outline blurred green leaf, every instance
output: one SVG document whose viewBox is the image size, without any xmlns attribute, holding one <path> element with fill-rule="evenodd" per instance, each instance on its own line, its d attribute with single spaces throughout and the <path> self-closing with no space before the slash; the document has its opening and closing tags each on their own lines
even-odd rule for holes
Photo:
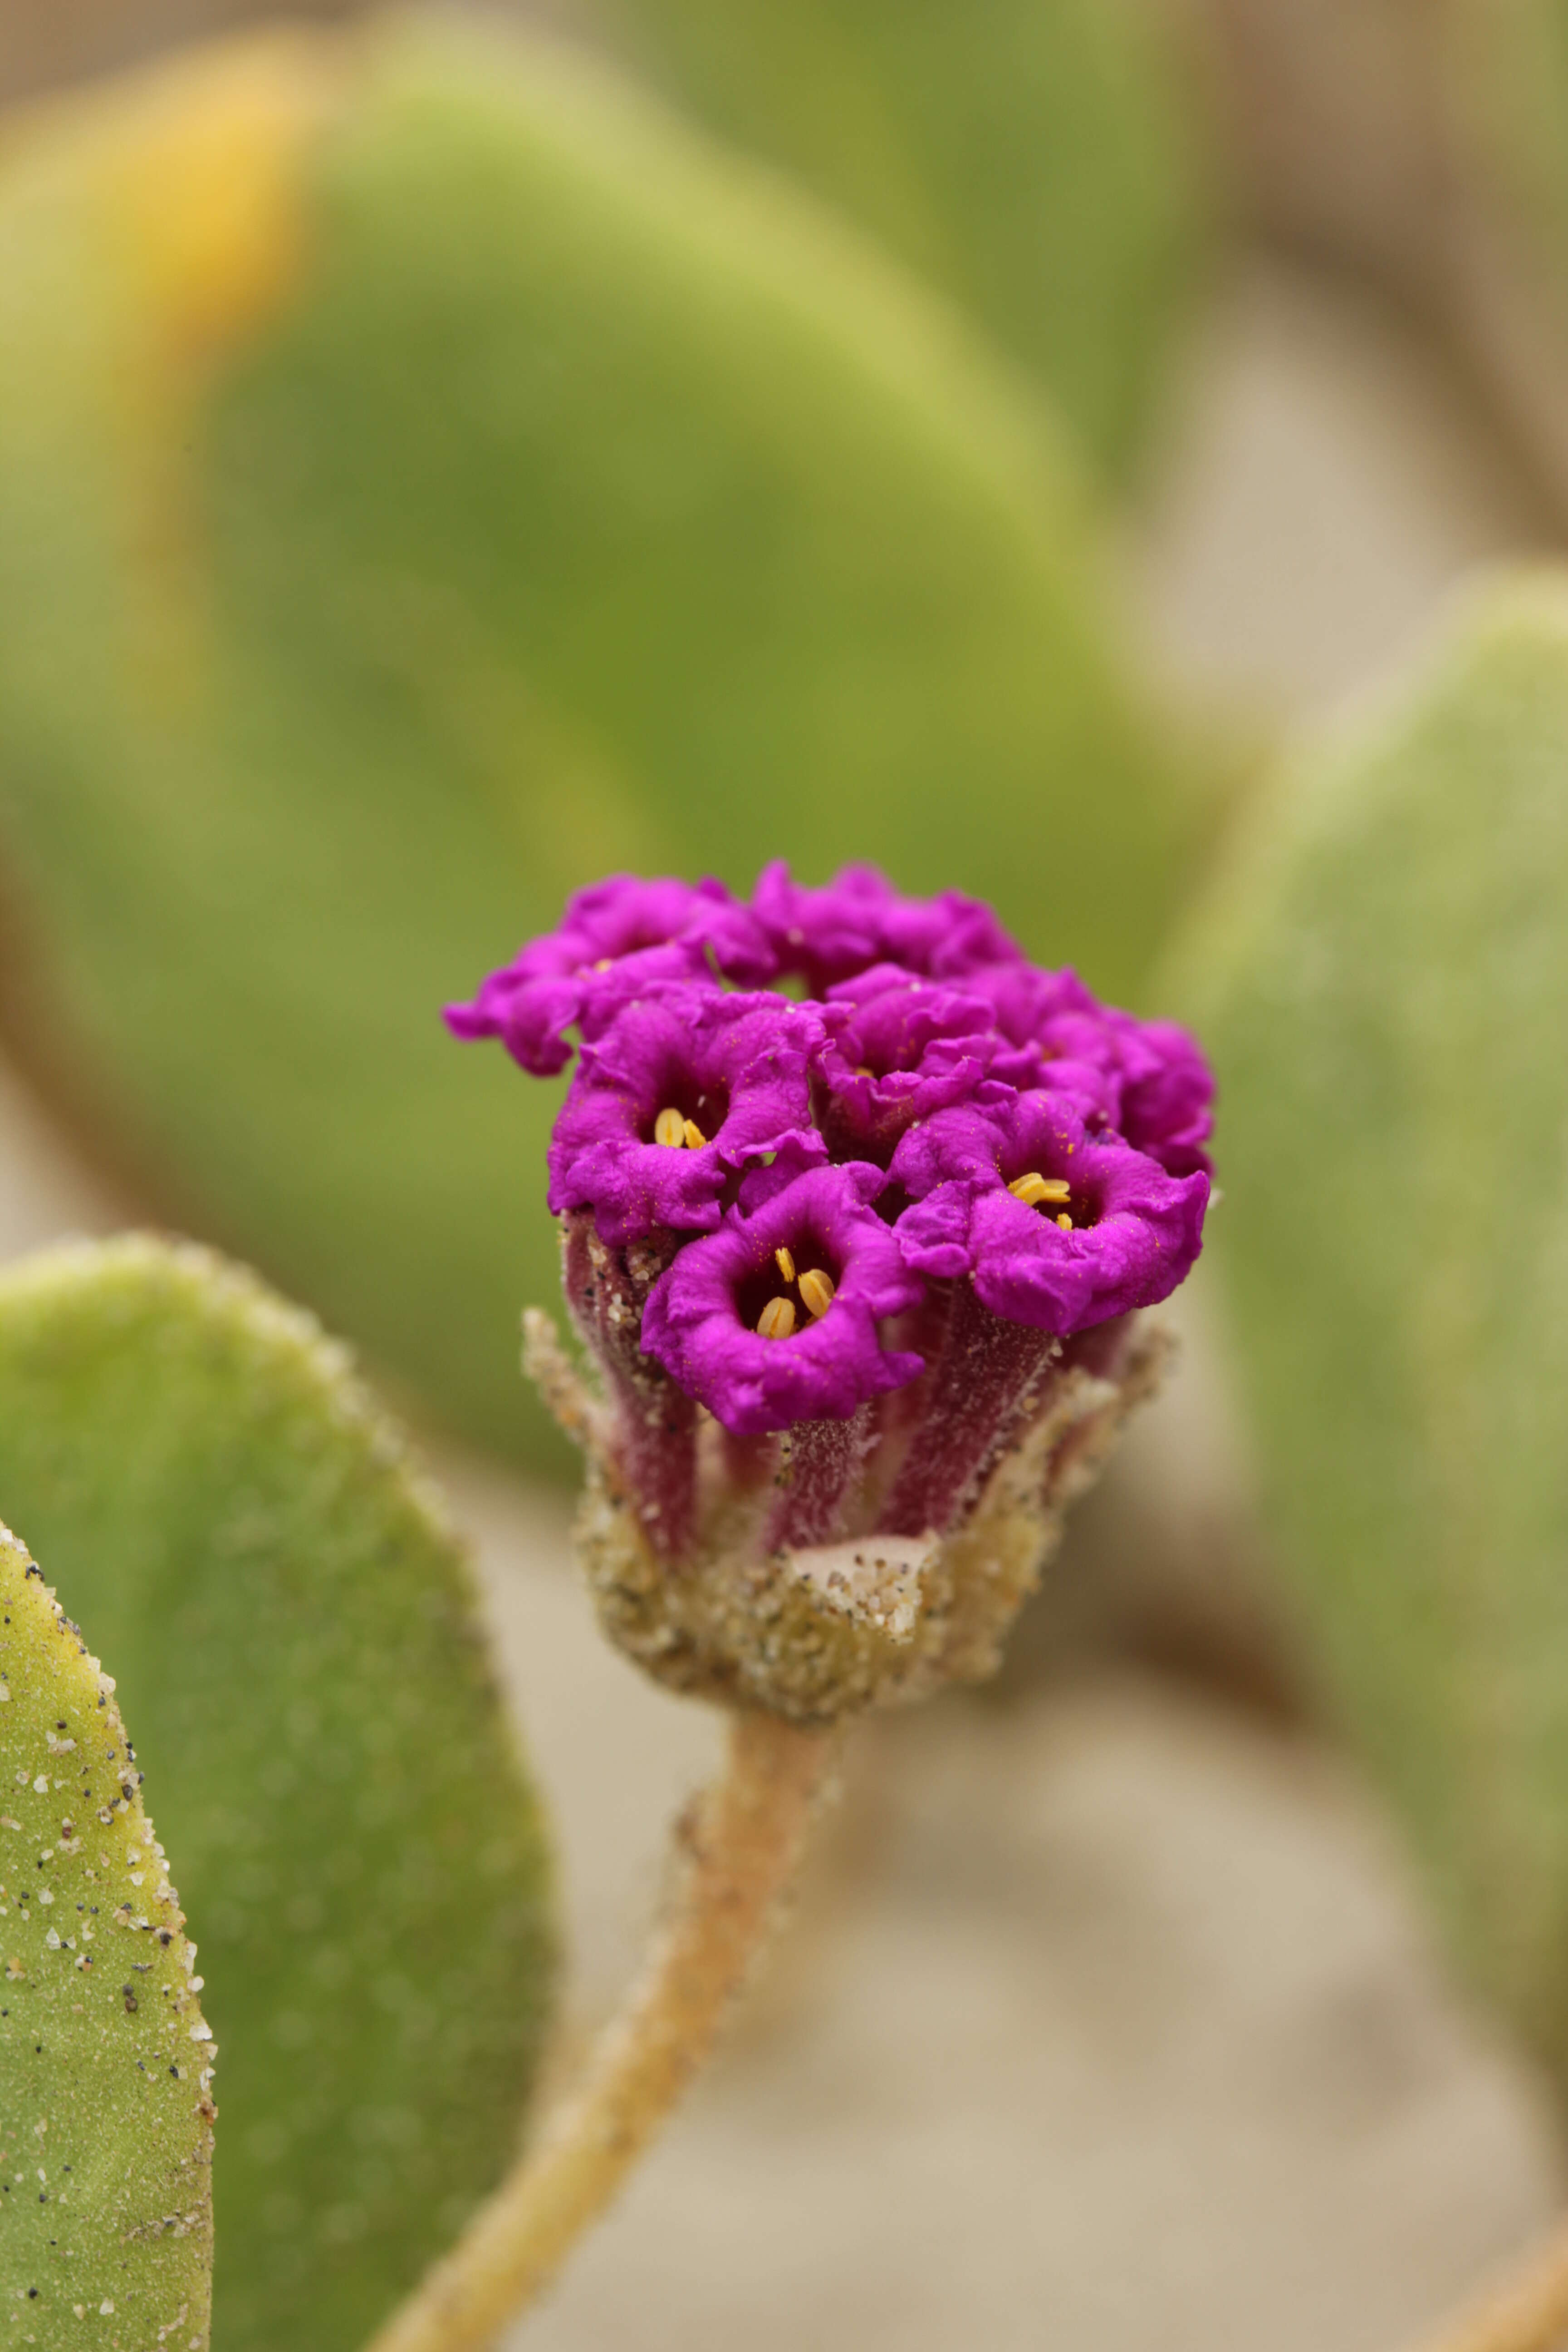
<svg viewBox="0 0 1568 2352">
<path fill-rule="evenodd" d="M 1203 823 L 1181 751 L 1110 649 L 1095 521 L 1044 414 L 871 250 L 567 53 L 405 20 L 339 47 L 322 35 L 270 36 L 60 108 L 15 131 L 0 177 L 0 850 L 14 899 L 10 1037 L 100 1150 L 111 1139 L 163 1215 L 252 1256 L 478 1437 L 544 1454 L 548 1440 L 516 1374 L 518 1308 L 556 1291 L 555 1237 L 543 1208 L 543 1146 L 557 1094 L 445 1037 L 437 1010 L 557 916 L 565 891 L 615 867 L 720 874 L 744 888 L 772 854 L 817 879 L 847 856 L 872 856 L 917 890 L 954 884 L 991 896 L 1038 951 L 1134 1000 L 1191 870 Z"/>
<path fill-rule="evenodd" d="M 1464 0 L 1433 25 L 1442 35 L 1446 70 L 1441 82 L 1451 128 L 1458 132 L 1460 157 L 1481 175 L 1470 196 L 1490 222 L 1523 231 L 1533 250 L 1526 259 L 1521 281 L 1536 298 L 1555 289 L 1558 325 L 1568 308 L 1568 6 L 1563 0 Z"/>
<path fill-rule="evenodd" d="M 542 1829 L 490 1675 L 465 1569 L 389 1430 L 308 1319 L 205 1254 L 137 1240 L 49 1254 L 0 1274 L 0 1494 L 116 1664 L 202 1948 L 213 2027 L 224 2049 L 216 2327 L 222 2352 L 349 2351 L 450 2236 L 511 2155 L 547 2011 L 551 1954 Z"/>
<path fill-rule="evenodd" d="M 199 2352 L 208 2344 L 212 2281 L 212 2036 L 203 2018 L 183 1916 L 140 1793 L 141 1775 L 108 1679 L 16 1538 L 0 1525 L 0 2273 L 10 2314 L 7 2342 L 103 2351 L 132 2343 Z"/>
<path fill-rule="evenodd" d="M 1205 254 L 1208 205 L 1193 80 L 1165 17 L 1140 0 L 619 0 L 610 17 L 652 75 L 716 130 L 782 165 L 872 231 L 926 279 L 955 298 L 1047 387 L 1085 448 L 1112 475 L 1124 474 L 1145 441 L 1179 328 L 1190 310 Z"/>
<path fill-rule="evenodd" d="M 1222 1204 L 1214 1232 L 1256 1409 L 1271 1520 L 1337 1697 L 1414 1832 L 1449 1927 L 1471 1970 L 1558 2067 L 1568 2066 L 1568 582 L 1552 577 L 1496 589 L 1467 613 L 1435 658 L 1378 715 L 1299 764 L 1246 846 L 1218 901 L 1188 939 L 1183 994 L 1218 1056 Z"/>
</svg>

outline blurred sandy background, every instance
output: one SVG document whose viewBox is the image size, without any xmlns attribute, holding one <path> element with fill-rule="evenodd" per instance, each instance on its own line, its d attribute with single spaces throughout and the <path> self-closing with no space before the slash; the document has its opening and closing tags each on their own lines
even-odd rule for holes
<svg viewBox="0 0 1568 2352">
<path fill-rule="evenodd" d="M 1568 2182 L 1542 2092 L 1446 1983 L 1385 1823 L 1320 1735 L 1268 1599 L 1241 1455 L 1198 1281 L 1180 1377 L 1129 1446 L 1026 1623 L 1002 1690 L 860 1728 L 850 1748 L 846 1790 L 795 1920 L 720 2064 L 524 2339 L 542 2352 L 821 2347 L 823 2352 L 1006 2352 L 1052 2343 L 1080 2352 L 1394 2351 L 1551 2217 Z M 1125 564 L 1161 661 L 1271 723 L 1316 717 L 1379 673 L 1477 560 L 1555 541 L 1545 502 L 1432 337 L 1373 303 L 1364 282 L 1254 237 L 1217 285 Z M 597 1642 L 570 1577 L 564 1502 L 484 1466 L 443 1461 L 477 1548 L 529 1738 L 559 1820 L 574 1979 L 560 2064 L 613 2000 L 655 1896 L 664 1822 L 716 1750 L 710 1719 L 650 1690 Z M 58 83 L 252 10 L 194 0 L 8 0 L 0 8 L 0 96 Z M 0 1255 L 120 1222 L 121 1213 L 0 1070 Z"/>
</svg>

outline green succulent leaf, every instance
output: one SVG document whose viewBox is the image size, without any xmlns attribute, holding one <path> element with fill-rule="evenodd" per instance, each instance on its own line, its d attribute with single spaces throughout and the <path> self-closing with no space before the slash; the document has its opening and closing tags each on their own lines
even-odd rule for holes
<svg viewBox="0 0 1568 2352">
<path fill-rule="evenodd" d="M 223 2352 L 350 2351 L 453 2232 L 511 2156 L 547 2011 L 552 1951 L 542 1825 L 489 1672 L 464 1563 L 392 1433 L 312 1325 L 242 1273 L 195 1250 L 135 1240 L 47 1254 L 0 1274 L 0 1495 L 114 1661 L 202 1948 L 213 2027 L 223 2047 L 224 2148 L 217 2170 L 216 2342 Z"/>
<path fill-rule="evenodd" d="M 140 1769 L 108 1678 L 16 1538 L 0 1525 L 0 2269 L 8 2343 L 106 2352 L 131 2345 L 205 2352 L 211 2311 L 214 2042 L 197 1998 L 202 1985 L 163 1850 L 142 1805 Z"/>
<path fill-rule="evenodd" d="M 1557 0 L 1463 0 L 1448 16 L 1434 21 L 1442 37 L 1443 91 L 1463 157 L 1479 174 L 1479 196 L 1486 214 L 1515 231 L 1522 229 L 1530 252 L 1528 282 L 1532 295 L 1555 299 L 1553 322 L 1560 330 L 1568 307 L 1568 5 Z"/>
<path fill-rule="evenodd" d="M 1194 91 L 1156 9 L 1088 0 L 623 0 L 612 12 L 633 52 L 666 87 L 717 130 L 793 171 L 959 301 L 1046 386 L 1085 447 L 1113 474 L 1124 471 L 1146 436 L 1175 334 L 1191 304 L 1206 243 L 1207 208 Z"/>
<path fill-rule="evenodd" d="M 1224 1197 L 1214 1234 L 1257 1415 L 1271 1520 L 1318 1640 L 1328 1682 L 1413 1830 L 1452 1934 L 1473 1972 L 1568 2077 L 1568 581 L 1552 577 L 1496 589 L 1464 614 L 1436 656 L 1373 719 L 1298 764 L 1185 950 L 1184 997 L 1218 1057 Z"/>
<path fill-rule="evenodd" d="M 873 856 L 916 890 L 959 885 L 992 898 L 1035 950 L 1135 1002 L 1200 845 L 1184 758 L 1111 647 L 1098 523 L 1046 414 L 939 303 L 772 174 L 731 159 L 602 72 L 552 47 L 419 22 L 239 44 L 61 106 L 16 131 L 0 164 L 0 861 L 12 893 L 10 1037 L 98 1142 L 111 1134 L 161 1216 L 251 1257 L 479 1439 L 543 1454 L 549 1441 L 517 1378 L 517 1310 L 558 1283 L 542 1151 L 557 1094 L 444 1035 L 437 1012 L 557 917 L 565 892 L 613 869 L 720 875 L 744 889 L 774 854 L 816 879 L 847 856 Z"/>
</svg>

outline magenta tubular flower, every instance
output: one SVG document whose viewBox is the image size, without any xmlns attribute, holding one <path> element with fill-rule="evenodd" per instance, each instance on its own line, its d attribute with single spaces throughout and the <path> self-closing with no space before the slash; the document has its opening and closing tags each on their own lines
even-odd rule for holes
<svg viewBox="0 0 1568 2352">
<path fill-rule="evenodd" d="M 1130 1043 L 1125 1065 L 1121 1124 L 1126 1141 L 1154 1159 L 1173 1176 L 1213 1173 L 1205 1146 L 1213 1131 L 1214 1080 L 1196 1040 L 1176 1024 L 1161 1022 L 1136 1023 L 1121 1016 L 1137 1034 Z"/>
<path fill-rule="evenodd" d="M 868 1158 L 885 1164 L 900 1135 L 915 1121 L 973 1098 L 984 1086 L 998 1047 L 990 1009 L 984 1000 L 911 977 L 898 966 L 883 963 L 833 989 L 819 1011 L 825 1035 L 816 1057 L 824 1129 L 836 1156 Z"/>
<path fill-rule="evenodd" d="M 917 1271 L 944 1278 L 969 1277 L 981 1302 L 1000 1318 L 1062 1337 L 1164 1299 L 1188 1274 L 1199 1253 L 1210 1181 L 1202 1171 L 1173 1179 L 1151 1157 L 1113 1137 L 1093 1135 L 1074 1106 L 1043 1091 L 1016 1095 L 1007 1103 L 942 1113 L 906 1137 L 895 1155 L 889 1174 L 911 1199 L 896 1229 L 907 1262 Z"/>
<path fill-rule="evenodd" d="M 993 1071 L 1022 1087 L 1042 1087 L 1076 1102 L 1091 1126 L 1108 1125 L 1175 1176 L 1211 1170 L 1205 1145 L 1213 1129 L 1213 1077 L 1195 1041 L 1174 1024 L 1144 1021 L 1099 1002 L 1070 969 L 1051 972 L 1011 962 L 969 976 L 966 988 L 992 1002 L 999 1029 L 1015 1053 L 996 1055 Z"/>
<path fill-rule="evenodd" d="M 934 1281 L 955 1286 L 952 1319 L 930 1389 L 926 1441 L 910 1447 L 878 1524 L 900 1534 L 960 1520 L 1008 1445 L 1083 1354 L 1095 1332 L 1167 1296 L 1189 1269 L 1198 1251 L 1209 1181 L 1200 1173 L 1179 1181 L 1114 1137 L 1092 1133 L 1072 1100 L 1040 1090 L 938 1114 L 902 1140 L 889 1171 L 907 1206 L 895 1227 L 908 1264 Z"/>
<path fill-rule="evenodd" d="M 1022 961 L 1022 952 L 984 903 L 950 889 L 925 902 L 903 897 L 874 866 L 848 865 L 826 887 L 812 888 L 795 884 L 786 863 L 775 861 L 760 877 L 752 903 L 782 972 L 798 974 L 816 994 L 883 961 L 896 963 L 915 976 L 952 980 L 985 966 Z"/>
<path fill-rule="evenodd" d="M 778 968 L 758 921 L 719 884 L 616 876 L 574 896 L 556 931 L 531 943 L 508 965 L 487 978 L 474 1002 L 447 1008 L 447 1025 L 462 1041 L 498 1036 L 522 1067 L 534 1076 L 551 1076 L 564 1067 L 572 1053 L 564 1033 L 577 1024 L 586 1037 L 597 1034 L 624 1005 L 652 983 L 716 972 L 727 980 L 749 984 L 771 980 Z"/>
<path fill-rule="evenodd" d="M 826 1147 L 812 1125 L 809 1062 L 824 1034 L 815 1013 L 769 995 L 731 993 L 696 983 L 664 983 L 622 1010 L 595 1042 L 584 1045 L 570 1092 L 555 1124 L 549 1154 L 549 1205 L 554 1213 L 590 1207 L 605 1241 L 621 1244 L 656 1233 L 710 1231 L 718 1225 L 724 1189 L 747 1162 L 793 1143 L 802 1162 L 826 1158 Z"/>
<path fill-rule="evenodd" d="M 497 1034 L 526 1068 L 546 1075 L 582 1055 L 549 1148 L 550 1204 L 563 1221 L 567 1304 L 598 1374 L 590 1392 L 535 1318 L 530 1343 L 542 1386 L 591 1458 L 582 1544 L 590 1585 L 612 1637 L 665 1683 L 811 1719 L 988 1669 L 1052 1539 L 1060 1510 L 1155 1377 L 1163 1342 L 1141 1317 L 1183 1280 L 1202 1245 L 1213 1087 L 1202 1054 L 1184 1031 L 1102 1004 L 1074 973 L 1031 965 L 984 906 L 952 890 L 917 901 L 863 865 L 808 888 L 773 865 L 744 908 L 718 885 L 615 879 L 572 899 L 560 929 L 529 947 L 448 1020 L 460 1035 Z"/>
<path fill-rule="evenodd" d="M 879 1335 L 878 1323 L 916 1304 L 923 1285 L 910 1270 L 889 1229 L 868 1206 L 886 1181 L 874 1166 L 851 1163 L 806 1171 L 746 1213 L 739 1206 L 726 1214 L 718 1232 L 686 1246 L 654 1286 L 643 1318 L 643 1343 L 679 1387 L 700 1401 L 729 1431 L 742 1434 L 781 1431 L 799 1423 L 847 1419 L 867 1402 L 919 1377 L 925 1366 L 920 1354 L 886 1350 Z M 790 1308 L 784 1337 L 763 1336 L 768 1309 L 782 1298 Z M 812 1312 L 812 1274 L 826 1276 L 830 1287 L 824 1312 Z"/>
</svg>

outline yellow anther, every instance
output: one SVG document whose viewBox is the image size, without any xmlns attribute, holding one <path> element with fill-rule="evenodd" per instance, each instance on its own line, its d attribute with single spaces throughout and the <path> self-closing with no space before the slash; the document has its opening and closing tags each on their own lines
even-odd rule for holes
<svg viewBox="0 0 1568 2352">
<path fill-rule="evenodd" d="M 1007 1189 L 1026 1205 L 1037 1206 L 1048 1204 L 1052 1206 L 1068 1202 L 1070 1198 L 1070 1189 L 1067 1181 L 1059 1178 L 1047 1178 L 1037 1171 L 1030 1171 L 1013 1181 Z"/>
<path fill-rule="evenodd" d="M 853 1074 L 858 1076 L 868 1078 L 872 1078 L 875 1075 L 870 1066 L 857 1066 Z"/>
<path fill-rule="evenodd" d="M 799 1277 L 800 1297 L 813 1318 L 819 1318 L 826 1314 L 835 1297 L 835 1283 L 824 1270 L 808 1270 Z"/>
<path fill-rule="evenodd" d="M 774 1257 L 782 1279 L 787 1284 L 795 1282 L 796 1270 L 793 1255 L 788 1247 L 782 1245 L 775 1249 Z"/>
<path fill-rule="evenodd" d="M 1069 1213 L 1060 1213 L 1056 1217 L 1056 1222 L 1058 1227 L 1067 1231 L 1073 1231 L 1073 1221 Z"/>
<path fill-rule="evenodd" d="M 687 1148 L 695 1150 L 704 1148 L 708 1139 L 697 1124 L 689 1118 L 683 1121 L 683 1140 Z"/>
<path fill-rule="evenodd" d="M 766 1304 L 759 1318 L 757 1328 L 759 1335 L 770 1339 L 786 1339 L 794 1331 L 796 1320 L 795 1309 L 792 1300 L 776 1296 Z"/>
<path fill-rule="evenodd" d="M 682 1114 L 675 1108 L 666 1108 L 660 1111 L 655 1123 L 654 1137 L 656 1143 L 671 1148 L 682 1148 L 686 1140 L 686 1123 Z"/>
</svg>

